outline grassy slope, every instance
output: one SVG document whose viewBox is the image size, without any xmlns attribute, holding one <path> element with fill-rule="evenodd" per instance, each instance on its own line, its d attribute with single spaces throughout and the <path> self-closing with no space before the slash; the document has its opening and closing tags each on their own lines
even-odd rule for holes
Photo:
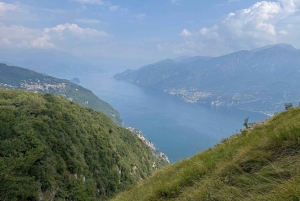
<svg viewBox="0 0 300 201">
<path fill-rule="evenodd" d="M 156 158 L 149 149 L 136 135 L 125 129 L 117 126 L 105 115 L 67 100 L 62 97 L 49 94 L 35 93 L 17 90 L 6 90 L 0 88 L 0 200 L 40 200 L 41 197 L 45 200 L 104 200 L 121 191 L 140 180 L 148 177 L 157 169 L 152 167 L 155 161 L 157 168 L 161 168 L 165 163 Z"/>
<path fill-rule="evenodd" d="M 212 148 L 191 158 L 167 167 L 160 171 L 150 178 L 140 183 L 130 190 L 118 195 L 113 201 L 152 200 L 182 200 L 186 201 L 203 200 L 256 200 L 284 200 L 299 201 L 300 197 L 300 108 L 292 108 L 287 111 L 276 115 L 270 119 L 263 125 L 258 126 L 251 130 L 243 130 L 241 134 L 235 135 Z"/>
</svg>

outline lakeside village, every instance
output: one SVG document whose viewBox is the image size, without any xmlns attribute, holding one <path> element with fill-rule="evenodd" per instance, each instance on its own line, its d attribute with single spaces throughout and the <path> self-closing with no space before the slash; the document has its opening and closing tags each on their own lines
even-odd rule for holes
<svg viewBox="0 0 300 201">
<path fill-rule="evenodd" d="M 167 94 L 178 96 L 186 102 L 191 103 L 197 103 L 200 99 L 205 98 L 206 98 L 212 95 L 211 93 L 207 92 L 203 92 L 199 91 L 195 88 L 192 88 L 188 90 L 183 88 L 184 89 L 176 89 L 164 90 L 164 92 L 169 93 Z"/>
<path fill-rule="evenodd" d="M 27 81 L 25 80 L 21 83 L 14 83 L 17 85 L 11 85 L 3 83 L 0 83 L 0 86 L 7 89 L 19 89 L 19 88 L 37 92 L 39 91 L 42 92 L 47 92 L 52 89 L 55 90 L 66 90 L 66 85 L 65 83 L 51 84 L 44 82 L 43 83 L 38 79 L 34 82 L 30 80 L 27 84 Z M 45 78 L 44 81 L 47 81 Z"/>
<path fill-rule="evenodd" d="M 169 164 L 170 162 L 167 156 L 162 152 L 157 149 L 152 142 L 146 139 L 143 134 L 142 131 L 135 128 L 129 127 L 124 127 L 128 130 L 137 135 L 137 137 L 145 143 L 151 150 L 155 156 L 164 160 L 168 162 Z"/>
</svg>

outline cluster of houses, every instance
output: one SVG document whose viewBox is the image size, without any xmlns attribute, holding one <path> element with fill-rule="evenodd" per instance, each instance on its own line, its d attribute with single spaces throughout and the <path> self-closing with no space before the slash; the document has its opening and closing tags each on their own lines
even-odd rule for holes
<svg viewBox="0 0 300 201">
<path fill-rule="evenodd" d="M 29 83 L 29 85 L 25 80 L 25 82 L 21 84 L 21 88 L 24 88 L 28 90 L 43 91 L 47 91 L 51 88 L 55 89 L 59 89 L 63 90 L 67 88 L 66 87 L 65 83 L 55 84 L 50 84 L 44 83 L 42 84 L 39 82 L 36 83 L 34 82 Z"/>
</svg>

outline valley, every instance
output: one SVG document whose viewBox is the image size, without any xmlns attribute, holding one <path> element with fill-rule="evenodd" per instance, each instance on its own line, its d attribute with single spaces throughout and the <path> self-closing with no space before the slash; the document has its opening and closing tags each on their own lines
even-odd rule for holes
<svg viewBox="0 0 300 201">
<path fill-rule="evenodd" d="M 0 0 L 0 201 L 300 201 L 300 27 L 300 0 L 222 0 L 208 1 L 158 0 L 151 1 L 89 0 L 54 0 L 48 1 L 20 0 Z"/>
<path fill-rule="evenodd" d="M 125 126 L 136 128 L 142 131 L 143 135 L 168 157 L 172 163 L 188 158 L 197 153 L 213 146 L 243 128 L 244 119 L 249 116 L 249 122 L 255 122 L 264 120 L 269 117 L 262 113 L 226 107 L 214 107 L 204 105 L 187 103 L 160 90 L 145 87 L 141 87 L 131 83 L 112 79 L 113 73 L 107 73 L 103 74 L 93 74 L 80 77 L 81 85 L 92 90 L 98 97 L 105 101 L 110 103 L 121 115 Z"/>
</svg>

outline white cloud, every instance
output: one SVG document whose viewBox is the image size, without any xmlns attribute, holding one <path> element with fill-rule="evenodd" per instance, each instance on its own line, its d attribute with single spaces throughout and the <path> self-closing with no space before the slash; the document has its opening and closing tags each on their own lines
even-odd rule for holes
<svg viewBox="0 0 300 201">
<path fill-rule="evenodd" d="M 174 5 L 179 5 L 179 4 L 181 0 L 170 0 L 170 3 Z"/>
<path fill-rule="evenodd" d="M 298 9 L 300 5 L 300 0 L 279 0 L 274 2 L 266 1 L 258 2 L 248 8 L 239 10 L 229 14 L 223 21 L 211 27 L 203 27 L 196 33 L 192 33 L 185 29 L 179 34 L 182 36 L 193 36 L 191 37 L 185 38 L 198 44 L 195 48 L 189 44 L 187 45 L 188 40 L 179 45 L 175 45 L 171 46 L 178 52 L 180 48 L 192 51 L 197 54 L 203 54 L 218 55 L 242 49 L 249 49 L 264 45 L 277 43 L 280 42 L 285 42 L 300 46 L 298 35 L 300 35 L 299 18 L 299 14 Z M 213 47 L 218 47 L 218 50 L 217 50 Z M 199 47 L 203 47 L 200 50 Z"/>
<path fill-rule="evenodd" d="M 126 12 L 129 10 L 126 8 L 124 8 L 118 5 L 115 5 L 110 2 L 111 1 L 95 0 L 72 0 L 82 4 L 89 4 L 103 6 L 109 10 L 110 11 L 121 11 Z"/>
<path fill-rule="evenodd" d="M 91 50 L 95 48 L 99 50 L 99 55 L 103 48 L 107 48 L 107 43 L 115 39 L 112 36 L 105 32 L 94 29 L 80 27 L 76 24 L 72 24 L 66 23 L 68 24 L 62 24 L 54 27 L 48 28 L 44 28 L 43 35 L 49 36 L 51 43 L 55 45 L 56 48 L 62 50 L 66 51 L 70 53 L 78 52 L 79 55 L 84 54 L 88 55 Z"/>
<path fill-rule="evenodd" d="M 273 43 L 277 42 L 278 38 L 278 27 L 282 26 L 280 22 L 297 12 L 297 6 L 296 1 L 290 0 L 280 0 L 276 2 L 268 2 L 264 1 L 255 3 L 254 5 L 246 9 L 239 10 L 234 13 L 230 13 L 226 19 L 216 27 L 209 28 L 209 31 L 215 33 L 217 38 L 220 37 L 227 41 L 227 45 L 231 45 L 229 43 L 236 41 L 235 46 L 237 42 L 243 41 L 244 44 L 251 47 L 251 44 Z M 205 37 L 204 35 L 201 36 Z"/>
<path fill-rule="evenodd" d="M 58 25 L 55 27 L 49 28 L 45 28 L 44 31 L 45 34 L 49 34 L 54 33 L 58 35 L 59 36 L 65 35 L 66 34 L 68 36 L 73 35 L 86 38 L 90 36 L 103 37 L 107 37 L 110 35 L 106 33 L 106 32 L 88 28 L 82 28 L 80 27 L 76 24 L 71 24 L 67 23 L 63 25 Z"/>
<path fill-rule="evenodd" d="M 37 18 L 37 16 L 31 13 L 24 7 L 20 5 L 10 4 L 2 2 L 0 2 L 0 20 L 5 21 L 17 21 L 32 20 L 36 20 Z"/>
<path fill-rule="evenodd" d="M 119 8 L 119 6 L 113 5 L 115 6 L 110 6 L 109 9 L 111 11 L 117 11 Z"/>
<path fill-rule="evenodd" d="M 17 48 L 26 48 L 49 49 L 56 48 L 71 51 L 75 49 L 87 48 L 93 46 L 98 45 L 113 38 L 113 37 L 106 32 L 88 28 L 82 28 L 75 24 L 71 24 L 67 23 L 67 24 L 60 25 L 42 30 L 38 29 L 30 29 L 22 26 L 18 26 L 14 25 L 10 26 L 0 25 L 0 46 L 4 47 Z"/>
<path fill-rule="evenodd" d="M 147 15 L 145 13 L 141 13 L 139 14 L 135 17 L 139 20 L 143 20 L 142 19 L 146 18 Z"/>
<path fill-rule="evenodd" d="M 3 13 L 10 12 L 26 12 L 25 10 L 18 6 L 12 4 L 8 4 L 3 2 L 0 2 L 0 14 L 2 15 Z"/>
<path fill-rule="evenodd" d="M 74 1 L 84 4 L 91 4 L 102 5 L 106 5 L 110 3 L 100 0 L 74 0 Z"/>
<path fill-rule="evenodd" d="M 90 24 L 97 24 L 101 23 L 101 21 L 96 19 L 90 19 L 85 18 L 81 19 L 75 19 L 74 21 L 79 23 Z"/>
<path fill-rule="evenodd" d="M 36 42 L 33 46 L 33 41 L 37 40 L 41 35 L 41 31 L 35 29 L 31 29 L 21 26 L 11 25 L 13 26 L 6 26 L 2 24 L 0 26 L 0 37 L 1 39 L 0 46 L 8 47 L 13 48 L 29 48 L 34 46 L 38 44 Z"/>
<path fill-rule="evenodd" d="M 283 30 L 279 31 L 279 34 L 284 35 L 289 35 L 289 33 L 287 31 Z"/>
<path fill-rule="evenodd" d="M 180 34 L 180 36 L 189 36 L 193 35 L 193 33 L 188 31 L 187 29 L 183 29 L 183 30 Z"/>
<path fill-rule="evenodd" d="M 47 35 L 44 35 L 30 42 L 28 47 L 32 48 L 43 49 L 51 49 L 55 48 L 55 45 L 50 42 L 51 38 Z"/>
</svg>

